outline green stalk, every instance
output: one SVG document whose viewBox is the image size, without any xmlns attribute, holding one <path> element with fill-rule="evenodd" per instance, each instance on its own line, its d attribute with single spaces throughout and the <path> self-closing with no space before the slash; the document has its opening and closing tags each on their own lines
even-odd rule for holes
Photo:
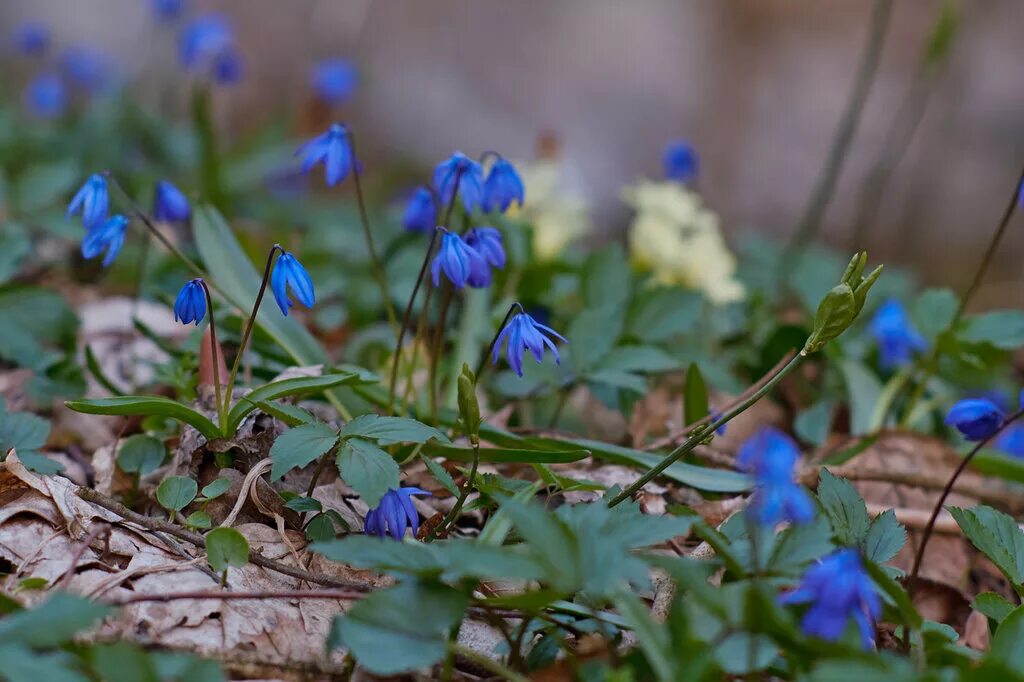
<svg viewBox="0 0 1024 682">
<path fill-rule="evenodd" d="M 480 335 L 484 332 L 483 326 L 488 320 L 487 312 L 490 301 L 490 288 L 484 289 L 468 289 L 465 293 L 457 337 L 453 355 L 452 372 L 452 379 L 449 383 L 441 407 L 454 407 L 457 399 L 457 383 L 456 379 L 464 363 L 469 365 L 474 359 L 478 351 Z"/>
<path fill-rule="evenodd" d="M 203 193 L 206 200 L 215 206 L 222 212 L 226 212 L 226 195 L 223 188 L 216 136 L 212 119 L 210 88 L 205 85 L 198 85 L 193 92 L 192 103 L 193 121 L 199 137 L 200 157 L 200 176 Z"/>
</svg>

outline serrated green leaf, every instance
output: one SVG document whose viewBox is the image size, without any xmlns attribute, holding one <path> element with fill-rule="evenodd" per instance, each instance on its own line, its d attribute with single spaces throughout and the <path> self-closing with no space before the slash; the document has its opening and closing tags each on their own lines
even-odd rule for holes
<svg viewBox="0 0 1024 682">
<path fill-rule="evenodd" d="M 166 455 L 166 447 L 162 441 L 156 438 L 141 434 L 128 437 L 122 442 L 117 452 L 117 465 L 123 472 L 134 475 L 143 476 L 155 471 L 162 463 Z"/>
<path fill-rule="evenodd" d="M 98 399 L 86 399 L 66 401 L 64 405 L 75 411 L 88 414 L 131 416 L 156 416 L 170 418 L 190 425 L 209 440 L 220 438 L 222 434 L 217 426 L 209 419 L 195 410 L 179 402 L 160 396 L 122 396 Z"/>
<path fill-rule="evenodd" d="M 156 495 L 158 502 L 166 509 L 178 512 L 188 505 L 195 497 L 198 491 L 198 486 L 195 480 L 181 476 L 172 476 L 163 480 L 157 488 Z"/>
<path fill-rule="evenodd" d="M 376 507 L 385 493 L 389 490 L 399 488 L 399 466 L 389 454 L 370 442 L 359 438 L 347 438 L 341 444 L 336 460 L 342 479 L 355 490 L 371 508 Z"/>
<path fill-rule="evenodd" d="M 260 386 L 254 389 L 241 400 L 233 406 L 228 415 L 228 433 L 233 434 L 245 416 L 255 410 L 258 403 L 270 401 L 286 397 L 293 397 L 309 395 L 323 392 L 329 389 L 346 384 L 350 384 L 358 381 L 358 376 L 353 373 L 334 373 L 311 377 L 298 377 L 285 379 Z"/>
<path fill-rule="evenodd" d="M 685 376 L 683 395 L 684 403 L 684 423 L 688 426 L 694 424 L 708 415 L 708 402 L 707 389 L 702 375 L 696 363 L 691 363 L 687 369 Z"/>
<path fill-rule="evenodd" d="M 446 444 L 450 440 L 442 433 L 435 428 L 413 419 L 402 417 L 381 416 L 374 414 L 365 414 L 355 418 L 344 426 L 340 432 L 341 437 L 345 438 L 354 436 L 370 440 L 375 440 L 381 445 L 388 445 L 401 442 L 424 443 L 432 439 Z"/>
<path fill-rule="evenodd" d="M 447 470 L 429 456 L 421 452 L 420 457 L 435 480 L 450 493 L 455 497 L 459 496 L 460 492 L 454 480 Z"/>
<path fill-rule="evenodd" d="M 978 506 L 966 509 L 955 507 L 947 507 L 961 529 L 976 548 L 987 556 L 1003 573 L 1014 587 L 1020 588 L 1024 582 L 1024 533 L 1012 517 L 988 506 Z"/>
<path fill-rule="evenodd" d="M 864 501 L 850 482 L 834 476 L 824 467 L 820 473 L 819 483 L 817 492 L 819 500 L 832 525 L 833 532 L 839 544 L 854 546 L 862 546 L 871 526 L 871 521 Z"/>
<path fill-rule="evenodd" d="M 208 561 L 212 569 L 219 574 L 229 567 L 241 568 L 248 563 L 249 553 L 248 540 L 235 528 L 221 527 L 213 530 L 205 535 L 205 542 Z"/>
<path fill-rule="evenodd" d="M 338 433 L 326 424 L 315 423 L 295 427 L 287 431 L 276 439 L 270 451 L 272 461 L 271 480 L 281 479 L 289 470 L 306 466 L 332 449 L 338 441 Z"/>
<path fill-rule="evenodd" d="M 863 549 L 868 560 L 881 564 L 893 558 L 902 548 L 906 541 L 907 535 L 905 527 L 898 521 L 893 510 L 890 509 L 873 519 L 863 543 Z"/>
</svg>

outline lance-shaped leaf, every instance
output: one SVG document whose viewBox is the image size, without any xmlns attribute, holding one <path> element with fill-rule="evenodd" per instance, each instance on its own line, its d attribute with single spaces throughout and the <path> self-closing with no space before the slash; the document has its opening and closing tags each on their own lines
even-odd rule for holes
<svg viewBox="0 0 1024 682">
<path fill-rule="evenodd" d="M 210 441 L 222 436 L 220 429 L 207 417 L 195 410 L 183 404 L 165 397 L 157 396 L 124 396 L 107 398 L 74 400 L 65 402 L 66 406 L 75 411 L 88 414 L 134 416 L 156 416 L 170 418 L 191 425 Z"/>
<path fill-rule="evenodd" d="M 273 382 L 256 388 L 235 404 L 230 411 L 228 417 L 228 433 L 233 435 L 244 417 L 257 408 L 259 403 L 287 397 L 295 397 L 319 393 L 331 388 L 357 381 L 359 377 L 353 373 L 343 372 L 311 377 L 296 377 Z"/>
</svg>

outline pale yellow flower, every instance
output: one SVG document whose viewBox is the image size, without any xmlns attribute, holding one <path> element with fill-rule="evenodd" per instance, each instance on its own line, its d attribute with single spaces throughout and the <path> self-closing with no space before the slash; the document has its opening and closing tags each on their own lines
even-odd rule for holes
<svg viewBox="0 0 1024 682">
<path fill-rule="evenodd" d="M 562 165 L 558 160 L 543 159 L 517 165 L 525 187 L 525 203 L 521 211 L 509 211 L 517 214 L 534 227 L 533 246 L 535 255 L 542 260 L 550 260 L 556 257 L 573 241 L 591 231 L 587 202 L 567 189 Z"/>
</svg>

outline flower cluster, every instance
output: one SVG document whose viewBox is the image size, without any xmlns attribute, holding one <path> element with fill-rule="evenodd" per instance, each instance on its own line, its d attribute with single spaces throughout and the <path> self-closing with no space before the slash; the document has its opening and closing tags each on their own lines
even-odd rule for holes
<svg viewBox="0 0 1024 682">
<path fill-rule="evenodd" d="M 755 489 L 747 511 L 758 525 L 771 527 L 781 522 L 804 523 L 811 521 L 814 516 L 814 505 L 809 495 L 795 480 L 795 466 L 799 457 L 799 451 L 796 444 L 789 436 L 777 429 L 769 426 L 761 429 L 741 446 L 737 456 L 737 468 L 752 474 L 755 484 Z"/>
<path fill-rule="evenodd" d="M 178 36 L 178 46 L 179 60 L 183 68 L 191 72 L 204 74 L 217 83 L 230 84 L 239 81 L 243 72 L 243 64 L 237 49 L 233 24 L 226 15 L 215 13 L 207 13 L 195 17 L 183 26 Z"/>
<path fill-rule="evenodd" d="M 370 510 L 365 517 L 364 529 L 366 534 L 373 535 L 383 538 L 388 535 L 399 542 L 404 536 L 407 528 L 411 528 L 413 537 L 417 535 L 419 527 L 419 516 L 411 499 L 412 495 L 431 495 L 431 493 L 415 487 L 402 487 L 396 490 L 390 490 L 385 493 L 377 507 Z"/>
</svg>

